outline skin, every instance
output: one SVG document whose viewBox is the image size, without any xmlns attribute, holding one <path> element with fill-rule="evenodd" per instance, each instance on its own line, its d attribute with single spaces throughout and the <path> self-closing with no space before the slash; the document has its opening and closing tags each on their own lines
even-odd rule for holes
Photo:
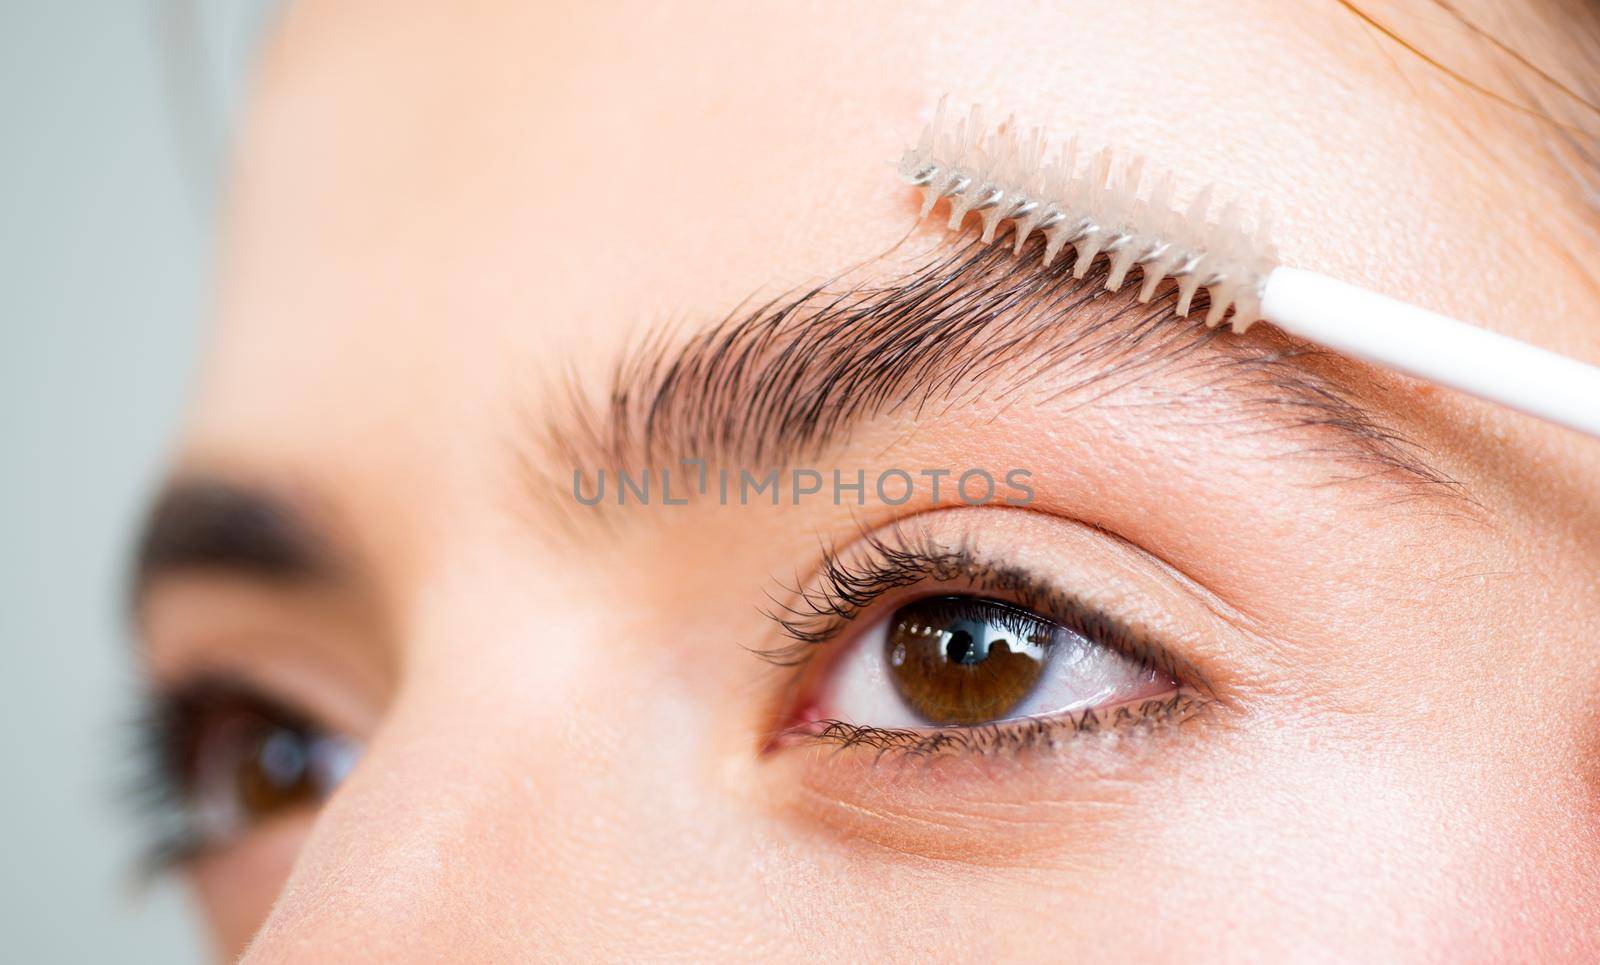
<svg viewBox="0 0 1600 965">
<path fill-rule="evenodd" d="M 815 466 L 1030 466 L 1039 496 L 1030 508 L 924 511 L 930 525 L 974 537 L 1159 630 L 1167 647 L 1203 671 L 1218 703 L 1193 721 L 1124 740 L 908 767 L 858 754 L 763 746 L 793 678 L 744 650 L 783 642 L 759 610 L 790 575 L 816 569 L 819 535 L 842 542 L 923 506 L 635 509 L 602 535 L 570 536 L 567 504 L 532 492 L 514 449 L 536 447 L 527 426 L 556 412 L 566 372 L 598 398 L 616 361 L 654 322 L 677 321 L 683 339 L 751 295 L 802 286 L 879 255 L 906 235 L 917 201 L 885 165 L 921 127 L 939 91 L 1018 115 L 1274 205 L 1283 259 L 1600 363 L 1586 209 L 1525 127 L 1417 64 L 1336 4 L 1095 1 L 1062 10 L 733 4 L 691 17 L 674 8 L 341 2 L 294 4 L 269 43 L 239 152 L 217 324 L 175 467 L 288 491 L 316 512 L 354 578 L 311 597 L 224 573 L 162 576 L 142 607 L 145 651 L 160 682 L 221 666 L 364 741 L 364 759 L 320 811 L 280 817 L 190 867 L 220 954 L 249 960 L 573 959 L 976 960 L 1011 958 L 1586 959 L 1600 953 L 1596 672 L 1600 672 L 1600 448 L 1591 440 L 1446 392 L 1351 365 L 1337 366 L 1382 423 L 1414 440 L 1467 496 L 1410 495 L 1393 480 L 1336 481 L 1294 432 L 1241 433 L 1225 404 L 1196 402 L 1181 424 L 1128 406 L 1025 403 L 877 419 Z"/>
</svg>

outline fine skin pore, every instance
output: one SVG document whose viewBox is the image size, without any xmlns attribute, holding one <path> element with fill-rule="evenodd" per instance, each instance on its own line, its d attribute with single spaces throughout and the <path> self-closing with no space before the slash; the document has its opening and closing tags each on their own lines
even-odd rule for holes
<svg viewBox="0 0 1600 965">
<path fill-rule="evenodd" d="M 620 360 L 679 351 L 703 329 L 848 272 L 846 286 L 884 286 L 955 251 L 937 228 L 910 231 L 918 201 L 891 166 L 943 93 L 1129 153 L 1275 207 L 1284 260 L 1600 363 L 1592 211 L 1522 118 L 1419 61 L 1336 2 L 1085 0 L 1064 7 L 731 4 L 689 17 L 677 8 L 345 2 L 292 4 L 268 44 L 238 151 L 217 319 L 173 478 L 222 480 L 285 505 L 316 563 L 275 572 L 216 553 L 167 565 L 155 554 L 136 611 L 154 687 L 212 674 L 237 678 L 366 745 L 362 760 L 321 808 L 284 813 L 186 863 L 220 955 L 260 962 L 299 960 L 1219 958 L 1591 959 L 1600 954 L 1600 705 L 1600 445 L 1491 406 L 1325 356 L 1299 357 L 1264 325 L 1103 393 L 1054 368 L 1009 396 L 963 381 L 956 404 L 879 405 L 804 457 L 815 467 L 1026 466 L 1037 496 L 1028 507 L 848 504 L 578 508 L 570 472 L 641 459 L 628 430 L 573 426 L 576 412 L 637 427 L 646 405 L 604 405 Z M 828 660 L 796 673 L 750 653 L 792 643 L 763 611 L 814 576 L 827 548 L 910 518 L 944 544 L 970 544 L 1146 629 L 1209 699 L 1193 717 L 1119 737 L 924 761 L 770 739 L 788 701 Z M 1203 390 L 1224 357 L 1334 392 L 1360 424 L 1290 425 L 1283 392 L 1263 385 Z M 1481 51 L 1434 3 L 1375 6 L 1401 31 L 1471 70 Z M 1588 70 L 1532 2 L 1500 15 L 1539 63 Z M 714 433 L 712 457 L 743 452 Z"/>
</svg>

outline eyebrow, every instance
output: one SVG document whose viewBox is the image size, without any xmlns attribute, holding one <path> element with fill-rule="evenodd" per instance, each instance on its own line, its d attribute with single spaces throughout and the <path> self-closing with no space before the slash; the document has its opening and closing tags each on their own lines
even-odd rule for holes
<svg viewBox="0 0 1600 965">
<path fill-rule="evenodd" d="M 177 479 L 164 489 L 149 512 L 135 550 L 130 583 L 131 601 L 136 609 L 154 582 L 161 578 L 187 572 L 229 572 L 275 582 L 307 581 L 331 577 L 335 567 L 330 545 L 312 524 L 308 514 L 292 500 L 273 492 L 219 478 L 193 477 Z"/>
<path fill-rule="evenodd" d="M 604 401 L 597 404 L 576 379 L 567 385 L 566 404 L 547 408 L 539 426 L 542 451 L 578 471 L 671 465 L 681 460 L 717 459 L 765 468 L 819 455 L 847 440 L 853 428 L 880 416 L 941 410 L 979 403 L 1008 403 L 1030 389 L 1046 388 L 1041 406 L 1086 393 L 1088 403 L 1104 401 L 1134 383 L 1164 374 L 1161 409 L 1181 415 L 1192 397 L 1226 392 L 1242 431 L 1298 432 L 1304 441 L 1290 451 L 1343 469 L 1331 481 L 1382 480 L 1398 495 L 1470 501 L 1459 484 L 1432 462 L 1423 448 L 1379 417 L 1377 408 L 1349 384 L 1348 369 L 1331 354 L 1260 325 L 1241 337 L 1175 316 L 1176 292 L 1170 281 L 1148 305 L 1136 301 L 1137 284 L 1108 293 L 1104 258 L 1081 279 L 1072 277 L 1070 258 L 1042 267 L 1037 240 L 1017 258 L 1007 245 L 960 244 L 887 281 L 854 282 L 841 278 L 736 312 L 685 342 L 673 345 L 670 331 L 658 329 L 619 362 Z"/>
</svg>

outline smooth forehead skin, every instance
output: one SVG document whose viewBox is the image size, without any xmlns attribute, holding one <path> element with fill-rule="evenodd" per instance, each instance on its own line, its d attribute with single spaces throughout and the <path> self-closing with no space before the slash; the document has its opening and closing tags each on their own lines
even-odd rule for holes
<svg viewBox="0 0 1600 965">
<path fill-rule="evenodd" d="M 765 574 L 805 568 L 820 533 L 851 534 L 848 513 L 703 519 L 574 543 L 552 539 L 513 452 L 568 371 L 600 390 L 621 352 L 663 320 L 693 332 L 752 294 L 812 283 L 881 253 L 907 233 L 916 206 L 890 165 L 943 93 L 1152 159 L 1184 179 L 1272 202 L 1283 259 L 1600 362 L 1600 315 L 1575 253 L 1593 249 L 1567 185 L 1535 146 L 1496 129 L 1493 113 L 1412 67 L 1337 2 L 1091 2 L 1051 8 L 962 5 L 598 5 L 303 3 L 290 8 L 265 62 L 239 155 L 214 343 L 179 454 L 180 465 L 303 487 L 330 508 L 377 591 L 382 629 L 363 653 L 388 669 L 365 761 L 307 832 L 257 845 L 269 879 L 299 855 L 250 960 L 416 956 L 923 959 L 940 946 L 1004 956 L 1216 957 L 1325 948 L 1427 959 L 1596 952 L 1595 672 L 1600 669 L 1600 448 L 1580 437 L 1444 393 L 1375 377 L 1371 396 L 1472 495 L 1475 511 L 1424 512 L 1358 487 L 1312 485 L 1306 469 L 1218 469 L 1120 411 L 1068 428 L 1013 412 L 985 434 L 929 429 L 905 450 L 942 464 L 972 451 L 1037 457 L 1050 511 L 1122 535 L 1213 592 L 1237 636 L 1205 657 L 1233 695 L 1230 724 L 1141 756 L 1137 774 L 1098 782 L 1045 766 L 1004 772 L 993 795 L 935 788 L 843 795 L 749 749 L 776 683 L 740 646 L 760 629 Z M 272 896 L 260 883 L 210 901 L 224 945 L 241 946 Z"/>
</svg>

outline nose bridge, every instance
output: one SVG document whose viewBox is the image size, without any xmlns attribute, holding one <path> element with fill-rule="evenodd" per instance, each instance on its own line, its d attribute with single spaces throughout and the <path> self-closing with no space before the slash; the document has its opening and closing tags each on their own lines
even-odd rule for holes
<svg viewBox="0 0 1600 965">
<path fill-rule="evenodd" d="M 247 952 L 248 961 L 294 960 L 314 951 L 317 959 L 453 960 L 470 948 L 472 958 L 520 959 L 554 939 L 543 910 L 560 879 L 573 876 L 557 848 L 588 791 L 561 766 L 574 731 L 585 729 L 582 694 L 594 684 L 593 657 L 579 648 L 549 646 L 549 641 L 581 632 L 585 614 L 574 607 L 556 611 L 512 597 L 470 577 L 485 571 L 477 560 L 464 560 L 410 598 L 415 602 L 392 636 L 402 660 L 394 694 L 358 765 L 320 812 L 272 911 Z"/>
<path fill-rule="evenodd" d="M 541 916 L 526 911 L 542 907 L 536 893 L 542 882 L 517 873 L 518 869 L 548 867 L 540 845 L 560 831 L 549 827 L 549 805 L 541 793 L 542 779 L 515 764 L 517 758 L 504 752 L 512 736 L 501 731 L 464 736 L 431 704 L 420 702 L 397 710 L 360 762 L 319 816 L 265 925 L 251 944 L 246 961 L 296 960 L 315 949 L 317 959 L 390 960 L 454 957 L 465 947 L 483 955 L 516 958 L 516 950 L 543 947 Z"/>
<path fill-rule="evenodd" d="M 509 959 L 568 955 L 585 958 L 655 954 L 697 918 L 748 942 L 761 933 L 758 896 L 764 891 L 744 845 L 727 831 L 741 804 L 719 788 L 717 757 L 697 736 L 716 729 L 704 706 L 675 694 L 651 660 L 629 648 L 559 646 L 561 640 L 596 639 L 570 601 L 566 613 L 541 623 L 539 640 L 503 632 L 510 622 L 462 616 L 456 627 L 501 622 L 497 640 L 467 649 L 414 647 L 398 695 L 356 769 L 319 815 L 279 899 L 246 955 L 247 962 L 294 960 L 314 951 L 319 960 Z"/>
</svg>

